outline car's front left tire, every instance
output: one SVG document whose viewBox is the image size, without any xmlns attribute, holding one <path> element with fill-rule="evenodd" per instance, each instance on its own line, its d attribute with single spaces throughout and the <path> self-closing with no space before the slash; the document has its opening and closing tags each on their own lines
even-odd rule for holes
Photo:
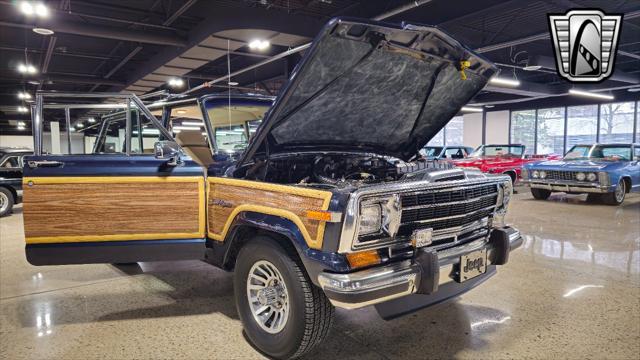
<svg viewBox="0 0 640 360">
<path fill-rule="evenodd" d="M 234 290 L 237 308 L 247 339 L 259 350 L 272 358 L 285 359 L 298 357 L 310 351 L 326 337 L 333 321 L 334 309 L 322 291 L 311 282 L 294 250 L 282 246 L 275 240 L 267 236 L 257 236 L 244 245 L 237 256 L 234 273 Z"/>
<path fill-rule="evenodd" d="M 4 187 L 0 187 L 0 217 L 6 216 L 7 215 L 11 213 L 13 208 L 14 203 L 14 199 L 13 195 L 10 190 Z"/>
<path fill-rule="evenodd" d="M 612 205 L 620 205 L 623 203 L 626 196 L 626 182 L 621 178 L 614 192 L 602 194 L 602 199 L 605 204 Z"/>
<path fill-rule="evenodd" d="M 551 191 L 544 189 L 535 188 L 531 188 L 531 192 L 533 197 L 538 200 L 545 200 L 549 198 L 551 194 Z"/>
</svg>

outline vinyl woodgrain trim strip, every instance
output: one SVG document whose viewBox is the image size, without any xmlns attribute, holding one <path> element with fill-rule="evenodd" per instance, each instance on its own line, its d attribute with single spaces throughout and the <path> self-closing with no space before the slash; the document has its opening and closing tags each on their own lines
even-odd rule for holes
<svg viewBox="0 0 640 360">
<path fill-rule="evenodd" d="M 304 214 L 309 210 L 327 210 L 332 196 L 332 192 L 290 186 L 227 178 L 210 177 L 207 182 L 208 216 L 208 236 L 213 240 L 224 241 L 234 220 L 239 213 L 248 211 L 277 216 L 291 220 L 299 229 L 310 248 L 321 249 L 323 240 L 326 222 L 307 218 Z"/>
<path fill-rule="evenodd" d="M 144 240 L 183 239 L 204 238 L 206 231 L 205 185 L 204 178 L 199 176 L 171 176 L 167 177 L 149 176 L 115 176 L 111 177 L 32 177 L 23 179 L 24 188 L 25 239 L 28 244 Z M 184 197 L 182 204 L 179 197 Z M 186 184 L 183 188 L 179 183 Z"/>
</svg>

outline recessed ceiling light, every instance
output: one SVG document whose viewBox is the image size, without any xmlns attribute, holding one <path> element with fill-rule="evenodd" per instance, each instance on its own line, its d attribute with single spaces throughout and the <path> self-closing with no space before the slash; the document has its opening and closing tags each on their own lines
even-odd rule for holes
<svg viewBox="0 0 640 360">
<path fill-rule="evenodd" d="M 574 89 L 569 89 L 569 94 L 585 97 L 589 97 L 608 100 L 613 100 L 615 96 L 609 95 L 596 93 L 585 91 L 578 90 Z"/>
<path fill-rule="evenodd" d="M 230 81 L 229 80 L 228 85 L 232 86 L 236 86 L 240 84 L 239 83 L 234 81 Z"/>
<path fill-rule="evenodd" d="M 17 68 L 18 72 L 24 74 L 33 74 L 37 73 L 37 70 L 33 65 L 29 64 L 19 64 Z"/>
<path fill-rule="evenodd" d="M 32 4 L 26 1 L 22 1 L 20 5 L 20 9 L 22 13 L 28 16 L 30 16 L 34 14 L 35 12 L 34 8 Z"/>
<path fill-rule="evenodd" d="M 29 84 L 34 85 L 39 85 L 40 83 L 39 81 L 35 80 L 32 80 L 28 81 Z"/>
<path fill-rule="evenodd" d="M 23 106 L 19 106 L 18 108 L 17 106 L 17 111 L 20 113 L 24 113 L 28 112 L 28 108 L 27 108 Z"/>
<path fill-rule="evenodd" d="M 84 126 L 85 125 L 81 123 L 77 123 L 75 126 L 78 128 L 83 128 Z"/>
<path fill-rule="evenodd" d="M 26 100 L 31 99 L 31 95 L 29 93 L 25 92 L 19 92 L 17 95 L 19 99 L 24 100 Z"/>
<path fill-rule="evenodd" d="M 91 117 L 90 117 L 86 120 L 90 123 L 94 123 L 96 122 L 95 118 Z"/>
<path fill-rule="evenodd" d="M 188 112 L 185 110 L 177 110 L 176 113 L 179 114 L 185 114 Z"/>
<path fill-rule="evenodd" d="M 185 81 L 180 78 L 172 78 L 168 80 L 168 85 L 171 87 L 178 88 L 183 86 Z"/>
<path fill-rule="evenodd" d="M 49 11 L 47 7 L 42 3 L 39 3 L 34 6 L 34 9 L 37 16 L 42 17 L 48 17 L 49 13 Z"/>
<path fill-rule="evenodd" d="M 267 40 L 256 39 L 251 41 L 250 41 L 248 45 L 250 49 L 263 51 L 270 47 L 270 42 Z"/>
<path fill-rule="evenodd" d="M 520 85 L 520 81 L 519 80 L 506 78 L 495 77 L 489 80 L 490 83 L 495 85 L 499 85 L 511 87 L 516 87 Z"/>
<path fill-rule="evenodd" d="M 17 130 L 22 130 L 20 131 L 27 129 L 23 126 L 19 126 L 18 125 Z"/>
<path fill-rule="evenodd" d="M 33 27 L 32 31 L 38 34 L 43 35 L 53 35 L 54 33 L 54 31 L 46 28 L 36 28 L 38 27 L 34 28 Z"/>
<path fill-rule="evenodd" d="M 27 125 L 23 122 L 21 121 L 17 123 L 18 128 L 19 127 L 23 127 Z"/>
</svg>

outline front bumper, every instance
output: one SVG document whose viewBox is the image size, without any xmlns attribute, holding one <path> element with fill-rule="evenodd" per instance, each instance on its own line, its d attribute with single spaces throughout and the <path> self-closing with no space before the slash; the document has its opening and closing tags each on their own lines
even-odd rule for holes
<svg viewBox="0 0 640 360">
<path fill-rule="evenodd" d="M 333 305 L 344 308 L 353 309 L 381 303 L 415 294 L 429 295 L 426 303 L 422 302 L 421 307 L 459 295 L 471 289 L 495 273 L 495 265 L 506 264 L 511 251 L 522 245 L 523 239 L 518 230 L 509 227 L 493 230 L 488 241 L 483 238 L 462 245 L 439 251 L 419 250 L 413 260 L 408 260 L 382 267 L 368 269 L 347 274 L 321 273 L 318 278 L 319 283 Z M 461 256 L 482 249 L 487 250 L 487 272 L 461 284 L 456 281 Z M 445 299 L 440 299 L 443 294 L 447 295 Z"/>
<path fill-rule="evenodd" d="M 604 186 L 596 182 L 592 183 L 588 182 L 566 181 L 544 180 L 526 180 L 525 183 L 532 188 L 543 189 L 551 191 L 585 193 L 607 193 L 612 191 L 609 186 Z"/>
</svg>

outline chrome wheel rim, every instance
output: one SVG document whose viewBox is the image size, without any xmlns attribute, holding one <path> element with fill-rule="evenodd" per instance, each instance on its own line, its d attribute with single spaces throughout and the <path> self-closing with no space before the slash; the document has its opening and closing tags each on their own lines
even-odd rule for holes
<svg viewBox="0 0 640 360">
<path fill-rule="evenodd" d="M 625 188 L 625 184 L 622 180 L 618 185 L 615 191 L 615 193 L 616 201 L 619 203 L 623 201 L 626 189 Z"/>
<path fill-rule="evenodd" d="M 259 326 L 265 331 L 271 334 L 275 334 L 281 332 L 284 328 L 287 322 L 290 310 L 286 285 L 282 276 L 278 269 L 271 262 L 264 260 L 260 260 L 253 265 L 249 272 L 247 280 L 247 296 L 250 309 L 254 319 Z"/>
<path fill-rule="evenodd" d="M 0 213 L 4 213 L 7 209 L 9 205 L 9 200 L 6 194 L 1 192 L 0 193 Z"/>
</svg>

